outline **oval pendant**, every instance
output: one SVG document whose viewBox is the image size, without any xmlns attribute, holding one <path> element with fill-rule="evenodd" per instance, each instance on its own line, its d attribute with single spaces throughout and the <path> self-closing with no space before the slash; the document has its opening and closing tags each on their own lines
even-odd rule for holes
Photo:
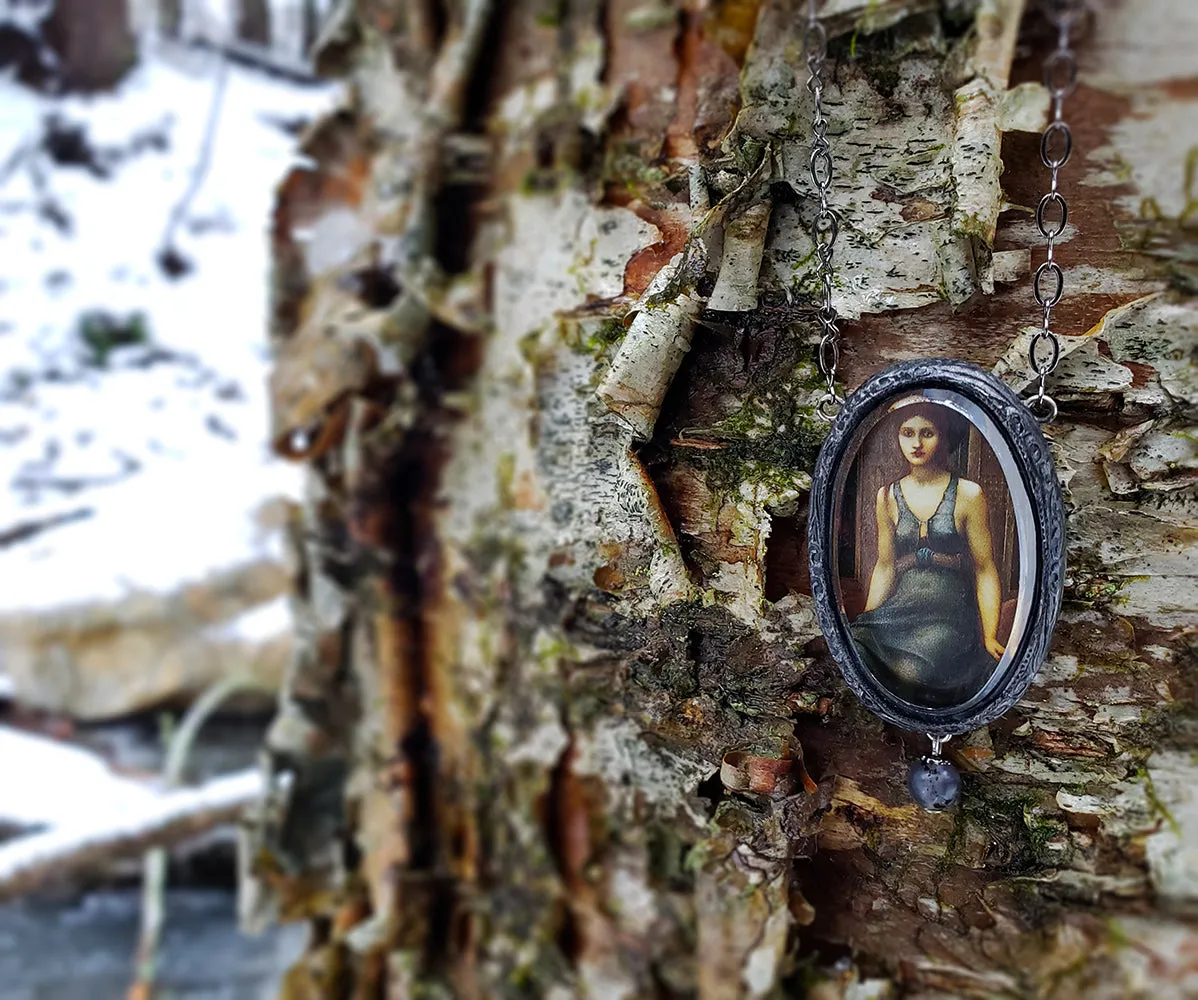
<svg viewBox="0 0 1198 1000">
<path fill-rule="evenodd" d="M 1063 502 L 1048 445 L 1037 422 L 1015 394 L 991 374 L 961 361 L 937 359 L 900 363 L 874 376 L 848 398 L 820 452 L 813 481 L 808 532 L 812 589 L 819 624 L 847 684 L 873 713 L 905 729 L 939 736 L 966 732 L 999 717 L 1021 698 L 1045 658 L 1060 607 L 1065 555 Z"/>
</svg>

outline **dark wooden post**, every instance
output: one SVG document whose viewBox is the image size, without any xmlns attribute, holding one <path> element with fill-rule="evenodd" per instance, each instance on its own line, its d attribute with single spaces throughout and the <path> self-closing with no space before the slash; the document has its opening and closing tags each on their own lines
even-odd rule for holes
<svg viewBox="0 0 1198 1000">
<path fill-rule="evenodd" d="M 243 41 L 256 43 L 268 48 L 271 43 L 271 28 L 270 9 L 267 0 L 241 0 L 237 28 L 237 37 Z"/>
<path fill-rule="evenodd" d="M 47 42 L 58 55 L 61 62 L 61 82 L 67 90 L 93 91 L 111 88 L 133 66 L 137 57 L 136 40 L 130 25 L 127 0 L 58 0 L 46 24 L 44 34 Z"/>
</svg>

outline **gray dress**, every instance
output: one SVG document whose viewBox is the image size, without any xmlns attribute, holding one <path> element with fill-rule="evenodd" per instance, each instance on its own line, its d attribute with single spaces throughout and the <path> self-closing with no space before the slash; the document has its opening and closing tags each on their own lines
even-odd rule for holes
<svg viewBox="0 0 1198 1000">
<path fill-rule="evenodd" d="M 984 646 L 976 590 L 976 575 L 966 541 L 957 530 L 954 517 L 959 477 L 953 475 L 936 510 L 928 520 L 926 536 L 921 537 L 921 522 L 911 511 L 897 482 L 889 487 L 898 509 L 894 548 L 896 580 L 892 594 L 875 609 L 860 614 L 850 627 L 854 644 L 865 665 L 887 690 L 910 703 L 930 707 L 946 707 L 962 703 L 978 692 L 992 674 L 997 662 Z"/>
</svg>

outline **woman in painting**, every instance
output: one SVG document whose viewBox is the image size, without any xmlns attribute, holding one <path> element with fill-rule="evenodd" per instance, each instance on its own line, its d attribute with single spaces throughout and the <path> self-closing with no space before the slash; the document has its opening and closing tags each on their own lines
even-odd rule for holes
<svg viewBox="0 0 1198 1000">
<path fill-rule="evenodd" d="M 982 688 L 1005 651 L 997 636 L 1002 595 L 994 559 L 985 497 L 979 484 L 949 472 L 948 458 L 964 430 L 964 420 L 946 406 L 924 401 L 893 407 L 887 431 L 897 434 L 897 442 L 908 467 L 907 474 L 877 492 L 878 559 L 871 575 L 865 609 L 850 626 L 854 642 L 865 663 L 884 685 L 905 700 L 931 707 L 945 707 L 966 701 Z"/>
</svg>

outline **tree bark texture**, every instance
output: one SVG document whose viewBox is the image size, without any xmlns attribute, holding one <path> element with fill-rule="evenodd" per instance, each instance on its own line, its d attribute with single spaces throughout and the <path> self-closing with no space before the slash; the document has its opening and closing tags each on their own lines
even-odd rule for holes
<svg viewBox="0 0 1198 1000">
<path fill-rule="evenodd" d="M 810 474 L 825 428 L 815 415 L 812 219 L 803 3 L 787 0 L 360 0 L 344 4 L 321 38 L 321 69 L 348 78 L 350 100 L 305 136 L 306 163 L 281 185 L 274 229 L 275 447 L 309 466 L 308 498 L 293 520 L 300 647 L 268 746 L 272 793 L 255 824 L 246 916 L 312 919 L 312 947 L 287 980 L 287 997 L 946 997 L 1156 998 L 1198 996 L 1198 810 L 1194 715 L 1196 288 L 1198 16 L 1183 0 L 1101 1 L 1077 37 L 1082 83 L 1065 108 L 1076 142 L 1064 176 L 1066 297 L 1054 313 L 1066 353 L 1049 386 L 1063 414 L 1048 430 L 1070 513 L 1068 592 L 1050 660 L 1015 712 L 948 745 L 965 778 L 960 811 L 933 816 L 908 803 L 903 775 L 926 743 L 877 722 L 847 694 L 814 623 L 802 542 Z M 1047 106 L 1039 65 L 1056 40 L 1042 13 L 1015 0 L 828 0 L 830 129 L 839 230 L 834 301 L 846 323 L 841 373 L 847 390 L 895 359 L 964 357 L 1025 388 L 1027 344 L 1039 321 L 1028 272 L 1042 254 L 1031 212 L 1048 183 L 1037 152 Z"/>
</svg>

